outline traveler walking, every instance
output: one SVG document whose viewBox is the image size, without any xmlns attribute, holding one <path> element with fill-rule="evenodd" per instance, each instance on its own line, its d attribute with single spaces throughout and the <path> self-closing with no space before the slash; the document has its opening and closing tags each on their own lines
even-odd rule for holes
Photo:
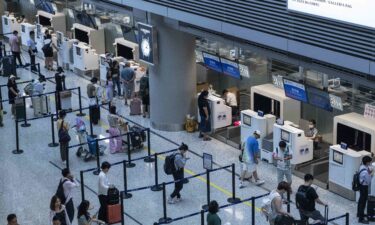
<svg viewBox="0 0 375 225">
<path fill-rule="evenodd" d="M 208 206 L 208 212 L 206 220 L 207 220 L 207 225 L 221 225 L 221 220 L 220 218 L 217 214 L 219 210 L 219 206 L 217 202 L 215 201 L 211 201 Z"/>
<path fill-rule="evenodd" d="M 142 100 L 143 110 L 143 117 L 149 117 L 149 107 L 150 103 L 149 88 L 149 83 L 148 70 L 147 70 L 145 75 L 140 79 L 140 88 L 139 93 Z"/>
<path fill-rule="evenodd" d="M 104 161 L 101 165 L 101 171 L 99 174 L 98 191 L 98 195 L 100 206 L 98 215 L 98 219 L 107 222 L 107 215 L 108 197 L 108 189 L 109 189 L 111 185 L 110 185 L 108 180 L 107 175 L 108 172 L 111 167 L 111 163 Z"/>
<path fill-rule="evenodd" d="M 22 63 L 20 54 L 21 54 L 20 42 L 18 34 L 18 31 L 13 31 L 13 35 L 9 38 L 9 43 L 13 57 L 14 57 L 14 61 L 18 60 L 20 68 L 21 67 L 24 65 Z"/>
<path fill-rule="evenodd" d="M 66 164 L 67 154 L 69 143 L 70 139 L 69 132 L 70 127 L 68 122 L 64 121 L 66 114 L 65 110 L 61 110 L 60 112 L 59 110 L 59 117 L 57 121 L 57 127 L 59 139 L 60 147 L 60 154 L 62 162 L 64 165 Z"/>
<path fill-rule="evenodd" d="M 9 214 L 7 217 L 7 225 L 18 225 L 18 223 L 16 214 Z"/>
<path fill-rule="evenodd" d="M 198 98 L 198 104 L 200 119 L 199 129 L 200 131 L 199 138 L 203 138 L 204 141 L 210 141 L 211 139 L 208 135 L 207 133 L 211 132 L 211 124 L 210 120 L 211 112 L 209 103 L 207 99 L 209 94 L 209 92 L 205 90 L 201 92 Z"/>
<path fill-rule="evenodd" d="M 247 171 L 251 173 L 252 173 L 252 177 L 248 178 L 251 180 L 253 176 L 256 185 L 260 185 L 264 183 L 264 181 L 259 178 L 258 175 L 257 170 L 257 166 L 259 162 L 260 153 L 258 140 L 261 136 L 261 132 L 257 129 L 253 134 L 253 135 L 248 137 L 245 144 L 242 159 L 243 160 L 242 165 L 243 169 L 241 173 L 240 180 L 241 178 L 240 184 L 240 188 L 244 188 L 245 186 L 244 182 L 245 176 Z"/>
<path fill-rule="evenodd" d="M 123 83 L 124 95 L 125 105 L 128 105 L 128 100 L 132 100 L 131 99 L 133 96 L 134 88 L 135 72 L 130 66 L 131 66 L 130 62 L 126 62 L 125 65 L 125 66 L 121 72 L 121 79 Z"/>
<path fill-rule="evenodd" d="M 83 200 L 79 206 L 78 209 L 78 213 L 77 217 L 78 221 L 78 225 L 91 225 L 93 221 L 94 222 L 99 222 L 101 221 L 97 220 L 95 215 L 93 216 L 90 215 L 89 210 L 93 208 L 92 206 L 91 208 L 90 202 L 86 200 Z"/>
<path fill-rule="evenodd" d="M 14 119 L 16 115 L 15 104 L 15 99 L 19 96 L 19 92 L 20 92 L 17 87 L 16 80 L 16 76 L 12 75 L 10 75 L 7 85 L 8 89 L 8 94 L 9 104 L 11 104 L 11 109 L 12 119 Z"/>
<path fill-rule="evenodd" d="M 284 178 L 285 175 L 287 181 L 291 187 L 292 182 L 291 165 L 290 161 L 292 158 L 292 153 L 284 140 L 279 142 L 279 147 L 276 147 L 275 151 L 273 154 L 273 158 L 276 162 L 277 170 L 278 183 L 282 182 Z"/>
<path fill-rule="evenodd" d="M 34 31 L 30 31 L 29 34 L 29 39 L 27 41 L 28 52 L 30 57 L 31 71 L 33 72 L 37 72 L 37 69 L 35 65 L 35 58 L 37 51 L 35 40 L 35 33 Z"/>
<path fill-rule="evenodd" d="M 175 167 L 172 169 L 172 174 L 175 182 L 175 186 L 174 190 L 170 196 L 168 200 L 168 204 L 173 204 L 182 200 L 181 195 L 180 193 L 183 188 L 184 170 L 185 165 L 187 161 L 189 158 L 185 157 L 188 150 L 188 146 L 186 144 L 182 143 L 178 149 L 178 152 L 172 155 L 173 159 L 173 164 L 171 164 Z"/>
<path fill-rule="evenodd" d="M 62 182 L 65 198 L 65 202 L 63 202 L 65 205 L 67 214 L 69 218 L 71 224 L 74 218 L 74 206 L 72 193 L 74 189 L 75 188 L 80 186 L 79 182 L 78 182 L 70 172 L 71 171 L 67 168 L 66 168 L 62 170 L 62 175 L 63 177 L 60 182 Z"/>
<path fill-rule="evenodd" d="M 49 216 L 50 220 L 50 223 L 54 225 L 54 220 L 57 218 L 59 221 L 61 225 L 69 225 L 71 224 L 69 219 L 65 205 L 61 203 L 61 201 L 56 194 L 51 198 L 50 205 L 50 212 Z"/>
<path fill-rule="evenodd" d="M 310 218 L 314 220 L 319 220 L 320 222 L 324 222 L 325 220 L 324 216 L 315 208 L 315 203 L 321 204 L 322 205 L 327 206 L 327 204 L 321 201 L 315 189 L 311 186 L 313 182 L 314 178 L 311 174 L 306 174 L 304 177 L 304 181 L 305 181 L 303 185 L 299 186 L 298 190 L 296 194 L 296 204 L 297 208 L 299 211 L 301 219 L 302 224 L 306 224 L 308 223 L 308 219 Z"/>
<path fill-rule="evenodd" d="M 66 89 L 65 81 L 65 77 L 63 68 L 62 67 L 58 67 L 57 69 L 57 73 L 55 75 L 55 81 L 56 99 L 57 109 L 60 110 L 61 110 L 61 103 L 60 96 L 60 92 Z"/>
<path fill-rule="evenodd" d="M 366 224 L 370 223 L 369 222 L 368 218 L 366 218 L 364 211 L 365 211 L 366 205 L 368 201 L 369 189 L 370 186 L 371 188 L 371 183 L 372 177 L 374 173 L 374 169 L 372 168 L 371 167 L 372 158 L 369 156 L 364 156 L 362 159 L 362 164 L 359 169 L 359 192 L 360 196 L 358 201 L 357 210 L 357 216 L 359 219 L 359 223 Z"/>
</svg>

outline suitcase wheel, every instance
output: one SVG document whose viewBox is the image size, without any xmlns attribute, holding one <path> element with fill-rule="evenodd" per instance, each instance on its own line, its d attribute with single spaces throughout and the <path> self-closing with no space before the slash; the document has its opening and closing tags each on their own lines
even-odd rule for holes
<svg viewBox="0 0 375 225">
<path fill-rule="evenodd" d="M 76 153 L 77 157 L 80 157 L 82 154 L 82 149 L 84 148 L 80 147 L 79 147 Z"/>
</svg>

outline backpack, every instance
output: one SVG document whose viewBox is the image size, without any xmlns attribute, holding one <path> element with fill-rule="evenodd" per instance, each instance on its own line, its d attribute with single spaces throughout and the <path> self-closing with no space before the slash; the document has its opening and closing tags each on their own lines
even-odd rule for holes
<svg viewBox="0 0 375 225">
<path fill-rule="evenodd" d="M 61 203 L 61 204 L 65 204 L 66 199 L 65 196 L 63 185 L 66 181 L 69 181 L 66 179 L 62 180 L 64 181 L 60 180 L 60 181 L 55 195 L 60 199 Z"/>
<path fill-rule="evenodd" d="M 280 196 L 276 191 L 272 191 L 269 195 L 264 198 L 263 198 L 261 207 L 261 211 L 268 219 L 272 219 L 269 217 L 273 215 L 272 203 L 274 199 L 275 198 Z"/>
<path fill-rule="evenodd" d="M 360 179 L 360 175 L 363 171 L 367 170 L 365 168 L 361 170 L 356 172 L 353 176 L 352 185 L 352 190 L 355 191 L 359 191 L 360 189 L 360 184 L 361 186 Z"/>
<path fill-rule="evenodd" d="M 177 153 L 173 153 L 173 154 L 166 156 L 164 166 L 164 172 L 168 175 L 174 174 L 172 173 L 176 171 L 175 162 L 174 164 L 175 157 Z"/>
<path fill-rule="evenodd" d="M 311 187 L 304 188 L 303 186 L 300 186 L 296 194 L 296 203 L 297 209 L 303 209 L 301 210 L 307 209 L 313 200 L 312 200 L 307 197 L 307 193 L 310 189 Z"/>
<path fill-rule="evenodd" d="M 148 93 L 149 85 L 148 81 L 148 77 L 144 76 L 140 79 L 140 87 L 139 92 L 141 96 L 147 95 Z"/>
<path fill-rule="evenodd" d="M 51 43 L 45 44 L 42 48 L 43 53 L 47 55 L 49 55 L 53 54 L 53 50 L 51 45 L 52 41 Z"/>
<path fill-rule="evenodd" d="M 294 222 L 296 222 L 293 217 L 288 216 L 284 215 L 278 215 L 275 219 L 274 225 L 292 225 L 297 224 Z"/>
<path fill-rule="evenodd" d="M 33 89 L 33 83 L 31 82 L 29 83 L 24 87 L 24 91 L 26 95 L 32 95 Z"/>
</svg>

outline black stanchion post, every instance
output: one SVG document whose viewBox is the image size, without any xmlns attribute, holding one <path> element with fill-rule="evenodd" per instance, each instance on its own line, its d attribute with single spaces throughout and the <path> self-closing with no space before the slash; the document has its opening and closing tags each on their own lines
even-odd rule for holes
<svg viewBox="0 0 375 225">
<path fill-rule="evenodd" d="M 19 149 L 19 133 L 18 122 L 19 122 L 17 118 L 15 119 L 16 131 L 16 149 L 11 152 L 14 154 L 22 154 L 23 152 L 23 150 Z"/>
<path fill-rule="evenodd" d="M 22 126 L 20 127 L 29 127 L 32 125 L 28 123 L 27 122 L 27 117 L 26 102 L 24 95 L 22 98 L 24 107 L 24 123 L 20 125 Z"/>
<path fill-rule="evenodd" d="M 127 144 L 128 148 L 127 151 L 128 161 L 127 159 L 128 163 L 125 165 L 129 168 L 132 168 L 136 166 L 136 164 L 131 161 L 131 151 L 130 138 L 130 134 L 128 131 L 127 136 Z"/>
<path fill-rule="evenodd" d="M 151 188 L 152 191 L 160 191 L 164 188 L 162 186 L 158 184 L 158 162 L 157 155 L 159 154 L 155 153 L 154 155 L 155 163 L 154 165 L 155 169 L 154 167 L 155 177 L 155 185 L 152 187 Z"/>
<path fill-rule="evenodd" d="M 252 220 L 251 224 L 254 225 L 255 225 L 255 197 L 252 197 L 251 200 L 252 204 L 251 202 L 251 222 Z"/>
<path fill-rule="evenodd" d="M 124 204 L 123 197 L 120 198 L 121 206 L 121 225 L 124 225 L 125 224 L 124 217 Z M 126 193 L 122 192 L 123 195 L 126 195 L 124 194 Z"/>
<path fill-rule="evenodd" d="M 69 169 L 70 169 L 70 164 L 69 161 L 70 163 L 69 156 L 69 151 L 70 149 L 68 145 L 66 152 L 66 168 Z"/>
<path fill-rule="evenodd" d="M 3 115 L 7 114 L 7 113 L 4 109 L 2 99 L 2 88 L 1 90 L 2 86 L 0 86 L 0 106 L 2 110 L 3 108 Z"/>
<path fill-rule="evenodd" d="M 86 114 L 82 112 L 82 108 L 81 95 L 81 89 L 82 88 L 78 87 L 78 91 L 79 105 L 79 113 L 75 114 L 80 117 L 87 115 Z"/>
<path fill-rule="evenodd" d="M 203 211 L 204 210 L 208 210 L 208 208 L 210 201 L 210 170 L 207 170 L 206 173 L 207 179 L 206 177 L 207 181 L 206 183 L 207 189 L 206 187 L 207 194 L 206 192 L 207 198 L 207 204 L 202 206 Z"/>
<path fill-rule="evenodd" d="M 236 177 L 235 170 L 235 165 L 234 163 L 230 166 L 232 166 L 232 197 L 227 199 L 228 202 L 231 203 L 236 203 L 240 201 L 240 199 L 238 198 L 236 198 L 236 194 L 235 190 L 236 192 L 235 183 L 235 175 Z"/>
<path fill-rule="evenodd" d="M 52 139 L 52 143 L 49 143 L 48 146 L 51 147 L 55 147 L 59 146 L 59 144 L 55 142 L 55 138 L 54 125 L 54 120 L 53 116 L 54 117 L 52 113 L 50 117 L 51 119 L 51 127 Z"/>
<path fill-rule="evenodd" d="M 39 77 L 41 75 L 40 68 L 40 63 L 38 63 L 34 65 L 38 66 L 37 67 Z"/>
<path fill-rule="evenodd" d="M 98 137 L 97 136 L 97 135 L 93 133 L 93 127 L 91 113 L 89 117 L 90 127 L 90 136 L 94 138 Z"/>
<path fill-rule="evenodd" d="M 147 128 L 147 145 L 148 157 L 144 159 L 144 162 L 149 163 L 156 161 L 154 160 L 156 159 L 152 158 L 151 153 L 151 146 L 150 135 L 151 131 L 150 133 L 150 128 Z"/>
<path fill-rule="evenodd" d="M 287 212 L 290 213 L 290 192 L 287 192 Z"/>
<path fill-rule="evenodd" d="M 124 190 L 122 198 L 128 199 L 132 197 L 132 194 L 130 193 L 128 193 L 127 182 L 127 173 L 126 160 L 124 160 L 123 163 L 123 174 L 124 186 Z"/>
<path fill-rule="evenodd" d="M 202 209 L 200 213 L 201 217 L 201 225 L 204 225 L 205 222 L 203 221 L 205 221 L 204 214 L 205 211 L 203 210 Z"/>
<path fill-rule="evenodd" d="M 95 175 L 99 175 L 100 171 L 100 151 L 99 146 L 99 142 L 96 138 L 95 142 L 96 140 L 96 158 L 97 166 L 97 170 L 96 170 L 92 173 Z"/>
<path fill-rule="evenodd" d="M 167 216 L 167 212 L 166 197 L 167 199 L 166 194 L 166 184 L 164 183 L 162 184 L 163 196 L 163 217 L 159 219 L 159 223 L 170 223 L 172 219 L 168 217 Z"/>
<path fill-rule="evenodd" d="M 59 97 L 58 92 L 55 92 L 55 108 L 56 116 L 54 120 L 57 121 L 58 119 L 58 113 L 59 109 L 58 111 Z"/>
<path fill-rule="evenodd" d="M 81 198 L 83 202 L 85 199 L 84 188 L 85 190 L 84 179 L 83 171 L 80 171 L 81 188 Z"/>
<path fill-rule="evenodd" d="M 345 216 L 345 225 L 349 225 L 349 213 L 346 213 Z"/>
<path fill-rule="evenodd" d="M 49 103 L 48 105 L 49 100 L 48 102 L 49 96 L 47 95 L 45 95 L 46 104 L 46 108 L 47 114 L 50 114 L 49 109 Z"/>
</svg>

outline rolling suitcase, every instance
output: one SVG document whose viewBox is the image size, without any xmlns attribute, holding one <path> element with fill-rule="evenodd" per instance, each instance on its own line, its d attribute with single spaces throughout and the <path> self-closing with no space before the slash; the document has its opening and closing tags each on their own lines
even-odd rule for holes
<svg viewBox="0 0 375 225">
<path fill-rule="evenodd" d="M 100 119 L 100 106 L 96 105 L 93 105 L 89 107 L 89 114 L 93 124 L 97 125 Z"/>
<path fill-rule="evenodd" d="M 13 56 L 9 55 L 8 56 L 4 56 L 2 59 L 2 64 L 3 76 L 6 77 L 10 77 L 8 76 L 13 75 L 17 76 L 16 65 L 16 63 Z"/>
<path fill-rule="evenodd" d="M 140 133 L 136 132 L 131 132 L 130 135 L 131 147 L 132 145 L 133 149 L 139 149 L 143 148 L 143 143 L 142 143 L 143 141 L 141 136 Z"/>
<path fill-rule="evenodd" d="M 137 98 L 135 98 L 131 100 L 130 105 L 130 115 L 141 115 L 141 107 L 142 103 L 141 99 Z"/>
<path fill-rule="evenodd" d="M 136 126 L 132 126 L 130 129 L 131 133 L 132 132 L 138 133 L 141 137 L 143 143 L 144 142 L 146 141 L 146 131 L 140 127 Z"/>
<path fill-rule="evenodd" d="M 50 98 L 47 94 L 46 96 L 41 96 L 41 113 L 44 115 L 49 114 L 51 111 L 51 107 Z"/>
<path fill-rule="evenodd" d="M 17 98 L 15 99 L 15 103 L 16 119 L 19 120 L 23 120 L 25 117 L 26 113 L 26 109 L 24 103 L 23 98 Z"/>
<path fill-rule="evenodd" d="M 67 91 L 63 91 L 59 92 L 60 99 L 61 105 L 61 109 L 64 110 L 68 111 L 72 110 L 71 100 L 72 94 L 73 93 L 69 90 Z"/>
<path fill-rule="evenodd" d="M 119 199 L 120 195 L 119 190 L 115 187 L 111 187 L 113 188 L 109 188 L 107 194 L 108 201 L 107 204 L 110 205 L 114 205 L 119 203 Z"/>
<path fill-rule="evenodd" d="M 42 111 L 42 97 L 40 96 L 33 96 L 31 99 L 34 112 L 34 116 L 37 117 L 41 116 L 43 114 Z"/>
<path fill-rule="evenodd" d="M 109 224 L 120 223 L 121 221 L 121 204 L 116 204 L 112 205 L 108 205 L 107 208 L 107 223 Z"/>
</svg>

